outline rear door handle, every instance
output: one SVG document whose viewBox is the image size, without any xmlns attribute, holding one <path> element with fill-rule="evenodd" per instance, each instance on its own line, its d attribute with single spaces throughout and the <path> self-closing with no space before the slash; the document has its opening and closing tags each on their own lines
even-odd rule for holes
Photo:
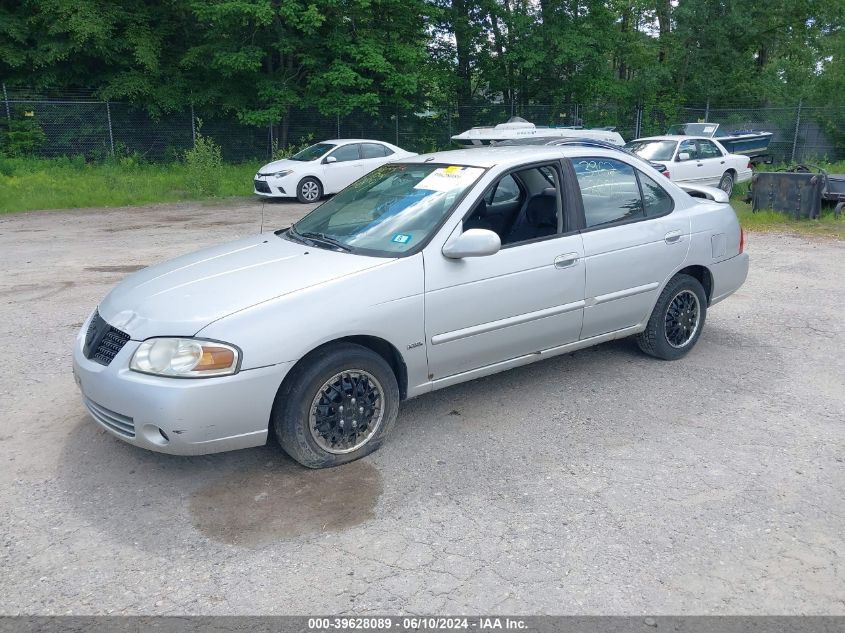
<svg viewBox="0 0 845 633">
<path fill-rule="evenodd" d="M 559 269 L 570 267 L 576 264 L 579 260 L 579 253 L 567 253 L 569 254 L 558 255 L 554 260 L 554 266 Z"/>
<path fill-rule="evenodd" d="M 681 241 L 682 236 L 683 232 L 679 230 L 674 230 L 676 231 L 671 231 L 665 234 L 664 239 L 667 244 L 677 243 L 677 242 Z"/>
</svg>

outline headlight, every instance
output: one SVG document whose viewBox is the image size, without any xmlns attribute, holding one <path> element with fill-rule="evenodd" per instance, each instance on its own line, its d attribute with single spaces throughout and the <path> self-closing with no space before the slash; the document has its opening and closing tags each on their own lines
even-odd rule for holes
<svg viewBox="0 0 845 633">
<path fill-rule="evenodd" d="M 239 363 L 239 350 L 233 346 L 217 342 L 194 339 L 170 338 L 152 338 L 143 342 L 135 352 L 130 363 L 131 370 L 149 374 L 173 377 L 205 377 L 229 375 L 237 372 Z"/>
<path fill-rule="evenodd" d="M 293 173 L 293 170 L 285 170 L 271 174 L 274 177 L 281 178 Z"/>
</svg>

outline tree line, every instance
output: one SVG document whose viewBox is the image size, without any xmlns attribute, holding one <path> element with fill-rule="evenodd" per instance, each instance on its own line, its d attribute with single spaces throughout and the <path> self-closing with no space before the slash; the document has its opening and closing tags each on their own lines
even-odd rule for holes
<svg viewBox="0 0 845 633">
<path fill-rule="evenodd" d="M 461 124 L 469 124 L 472 104 L 502 102 L 516 105 L 581 103 L 758 105 L 791 104 L 841 105 L 845 87 L 845 0 L 427 0 L 0 0 L 0 79 L 10 87 L 94 91 L 101 99 L 131 101 L 153 114 L 181 110 L 188 106 L 233 114 L 247 124 L 264 125 L 273 120 L 283 127 L 292 108 L 315 107 L 323 114 L 345 116 L 354 110 L 371 111 L 383 105 L 404 111 L 425 109 L 426 104 L 457 103 Z"/>
</svg>

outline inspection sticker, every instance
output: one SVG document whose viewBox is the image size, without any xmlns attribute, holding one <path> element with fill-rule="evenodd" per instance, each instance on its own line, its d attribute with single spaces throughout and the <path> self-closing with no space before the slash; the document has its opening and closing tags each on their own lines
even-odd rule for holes
<svg viewBox="0 0 845 633">
<path fill-rule="evenodd" d="M 406 244 L 411 240 L 412 236 L 407 234 L 397 234 L 393 236 L 391 241 L 397 243 L 402 244 Z"/>
<path fill-rule="evenodd" d="M 435 170 L 413 187 L 417 189 L 442 192 L 450 191 L 454 189 L 463 188 L 473 183 L 482 173 L 484 169 L 472 167 L 449 166 L 439 168 Z"/>
</svg>

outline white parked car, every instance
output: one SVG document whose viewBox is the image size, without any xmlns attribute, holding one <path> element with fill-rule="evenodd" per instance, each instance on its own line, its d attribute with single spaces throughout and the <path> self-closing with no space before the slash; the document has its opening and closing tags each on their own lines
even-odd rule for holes
<svg viewBox="0 0 845 633">
<path fill-rule="evenodd" d="M 645 159 L 666 164 L 669 173 L 663 173 L 675 182 L 718 187 L 730 195 L 735 184 L 750 180 L 752 175 L 751 164 L 747 156 L 729 153 L 720 143 L 709 138 L 693 136 L 669 135 L 637 139 L 626 144 L 625 148 Z"/>
<path fill-rule="evenodd" d="M 358 179 L 384 164 L 417 155 L 385 142 L 362 139 L 335 139 L 314 144 L 289 158 L 272 162 L 261 167 L 254 180 L 254 194 L 267 197 L 296 197 L 300 202 L 308 203 L 316 202 L 324 195 L 337 193 Z"/>
</svg>

